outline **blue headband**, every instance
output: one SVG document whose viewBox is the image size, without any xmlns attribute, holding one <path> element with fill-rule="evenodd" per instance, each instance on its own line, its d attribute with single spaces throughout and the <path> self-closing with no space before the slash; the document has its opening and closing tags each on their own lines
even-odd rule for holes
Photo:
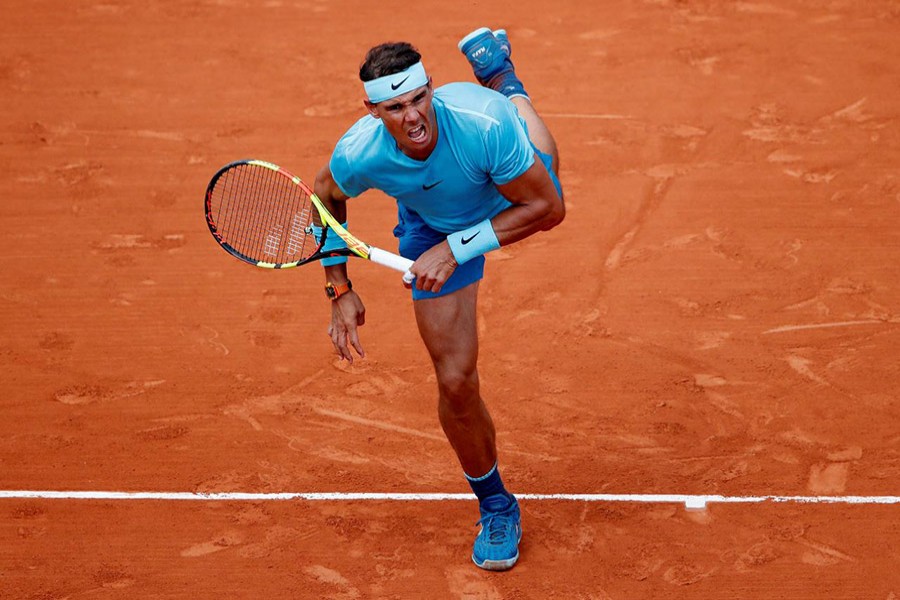
<svg viewBox="0 0 900 600">
<path fill-rule="evenodd" d="M 401 72 L 385 76 L 369 81 L 364 82 L 364 87 L 370 103 L 375 104 L 396 97 L 409 92 L 427 84 L 428 78 L 423 65 L 420 61 Z"/>
</svg>

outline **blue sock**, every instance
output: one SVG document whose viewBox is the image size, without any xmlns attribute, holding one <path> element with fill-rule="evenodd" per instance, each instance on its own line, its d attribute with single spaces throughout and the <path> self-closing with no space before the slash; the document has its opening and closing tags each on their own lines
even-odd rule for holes
<svg viewBox="0 0 900 600">
<path fill-rule="evenodd" d="M 484 84 L 486 86 L 510 98 L 519 96 L 531 99 L 525 90 L 521 81 L 517 76 L 514 70 L 510 69 L 496 75 Z"/>
<path fill-rule="evenodd" d="M 504 495 L 511 499 L 512 497 L 505 488 L 500 475 L 497 463 L 495 464 L 488 473 L 479 477 L 472 477 L 464 473 L 465 476 L 470 486 L 480 502 L 489 497 L 500 494 Z"/>
</svg>

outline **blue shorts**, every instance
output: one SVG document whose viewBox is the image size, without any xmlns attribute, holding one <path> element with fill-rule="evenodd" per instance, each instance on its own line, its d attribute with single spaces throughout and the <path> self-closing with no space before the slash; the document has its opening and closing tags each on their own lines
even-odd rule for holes
<svg viewBox="0 0 900 600">
<path fill-rule="evenodd" d="M 398 225 L 394 228 L 393 235 L 398 238 L 400 255 L 411 260 L 416 260 L 426 251 L 445 240 L 448 234 L 433 229 L 415 212 L 398 203 Z M 457 291 L 483 278 L 485 260 L 484 256 L 479 256 L 460 265 L 437 293 L 412 288 L 413 300 L 441 297 Z M 552 160 L 551 156 L 540 151 L 533 145 L 535 152 L 547 169 L 558 193 L 562 198 L 562 189 L 558 178 L 551 168 Z"/>
</svg>

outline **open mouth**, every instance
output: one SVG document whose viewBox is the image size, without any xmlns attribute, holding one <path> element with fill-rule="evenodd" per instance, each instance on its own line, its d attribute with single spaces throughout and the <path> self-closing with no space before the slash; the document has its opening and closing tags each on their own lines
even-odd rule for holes
<svg viewBox="0 0 900 600">
<path fill-rule="evenodd" d="M 415 143 L 421 143 L 425 141 L 426 137 L 426 129 L 424 124 L 413 128 L 409 130 L 407 134 L 411 141 Z"/>
</svg>

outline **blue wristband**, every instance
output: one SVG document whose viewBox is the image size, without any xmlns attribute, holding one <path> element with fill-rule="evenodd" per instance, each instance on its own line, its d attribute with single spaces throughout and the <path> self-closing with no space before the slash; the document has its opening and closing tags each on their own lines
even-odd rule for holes
<svg viewBox="0 0 900 600">
<path fill-rule="evenodd" d="M 332 231 L 326 238 L 322 251 L 325 252 L 347 248 L 346 244 L 342 238 Z M 346 263 L 348 259 L 346 256 L 324 258 L 320 261 L 323 266 L 331 266 Z M 312 225 L 312 229 L 317 241 L 321 240 L 324 231 L 322 227 Z M 347 222 L 341 224 L 345 229 L 347 226 Z"/>
<path fill-rule="evenodd" d="M 476 225 L 465 230 L 450 234 L 447 239 L 456 262 L 460 265 L 476 257 L 501 247 L 489 219 L 486 219 Z"/>
</svg>

